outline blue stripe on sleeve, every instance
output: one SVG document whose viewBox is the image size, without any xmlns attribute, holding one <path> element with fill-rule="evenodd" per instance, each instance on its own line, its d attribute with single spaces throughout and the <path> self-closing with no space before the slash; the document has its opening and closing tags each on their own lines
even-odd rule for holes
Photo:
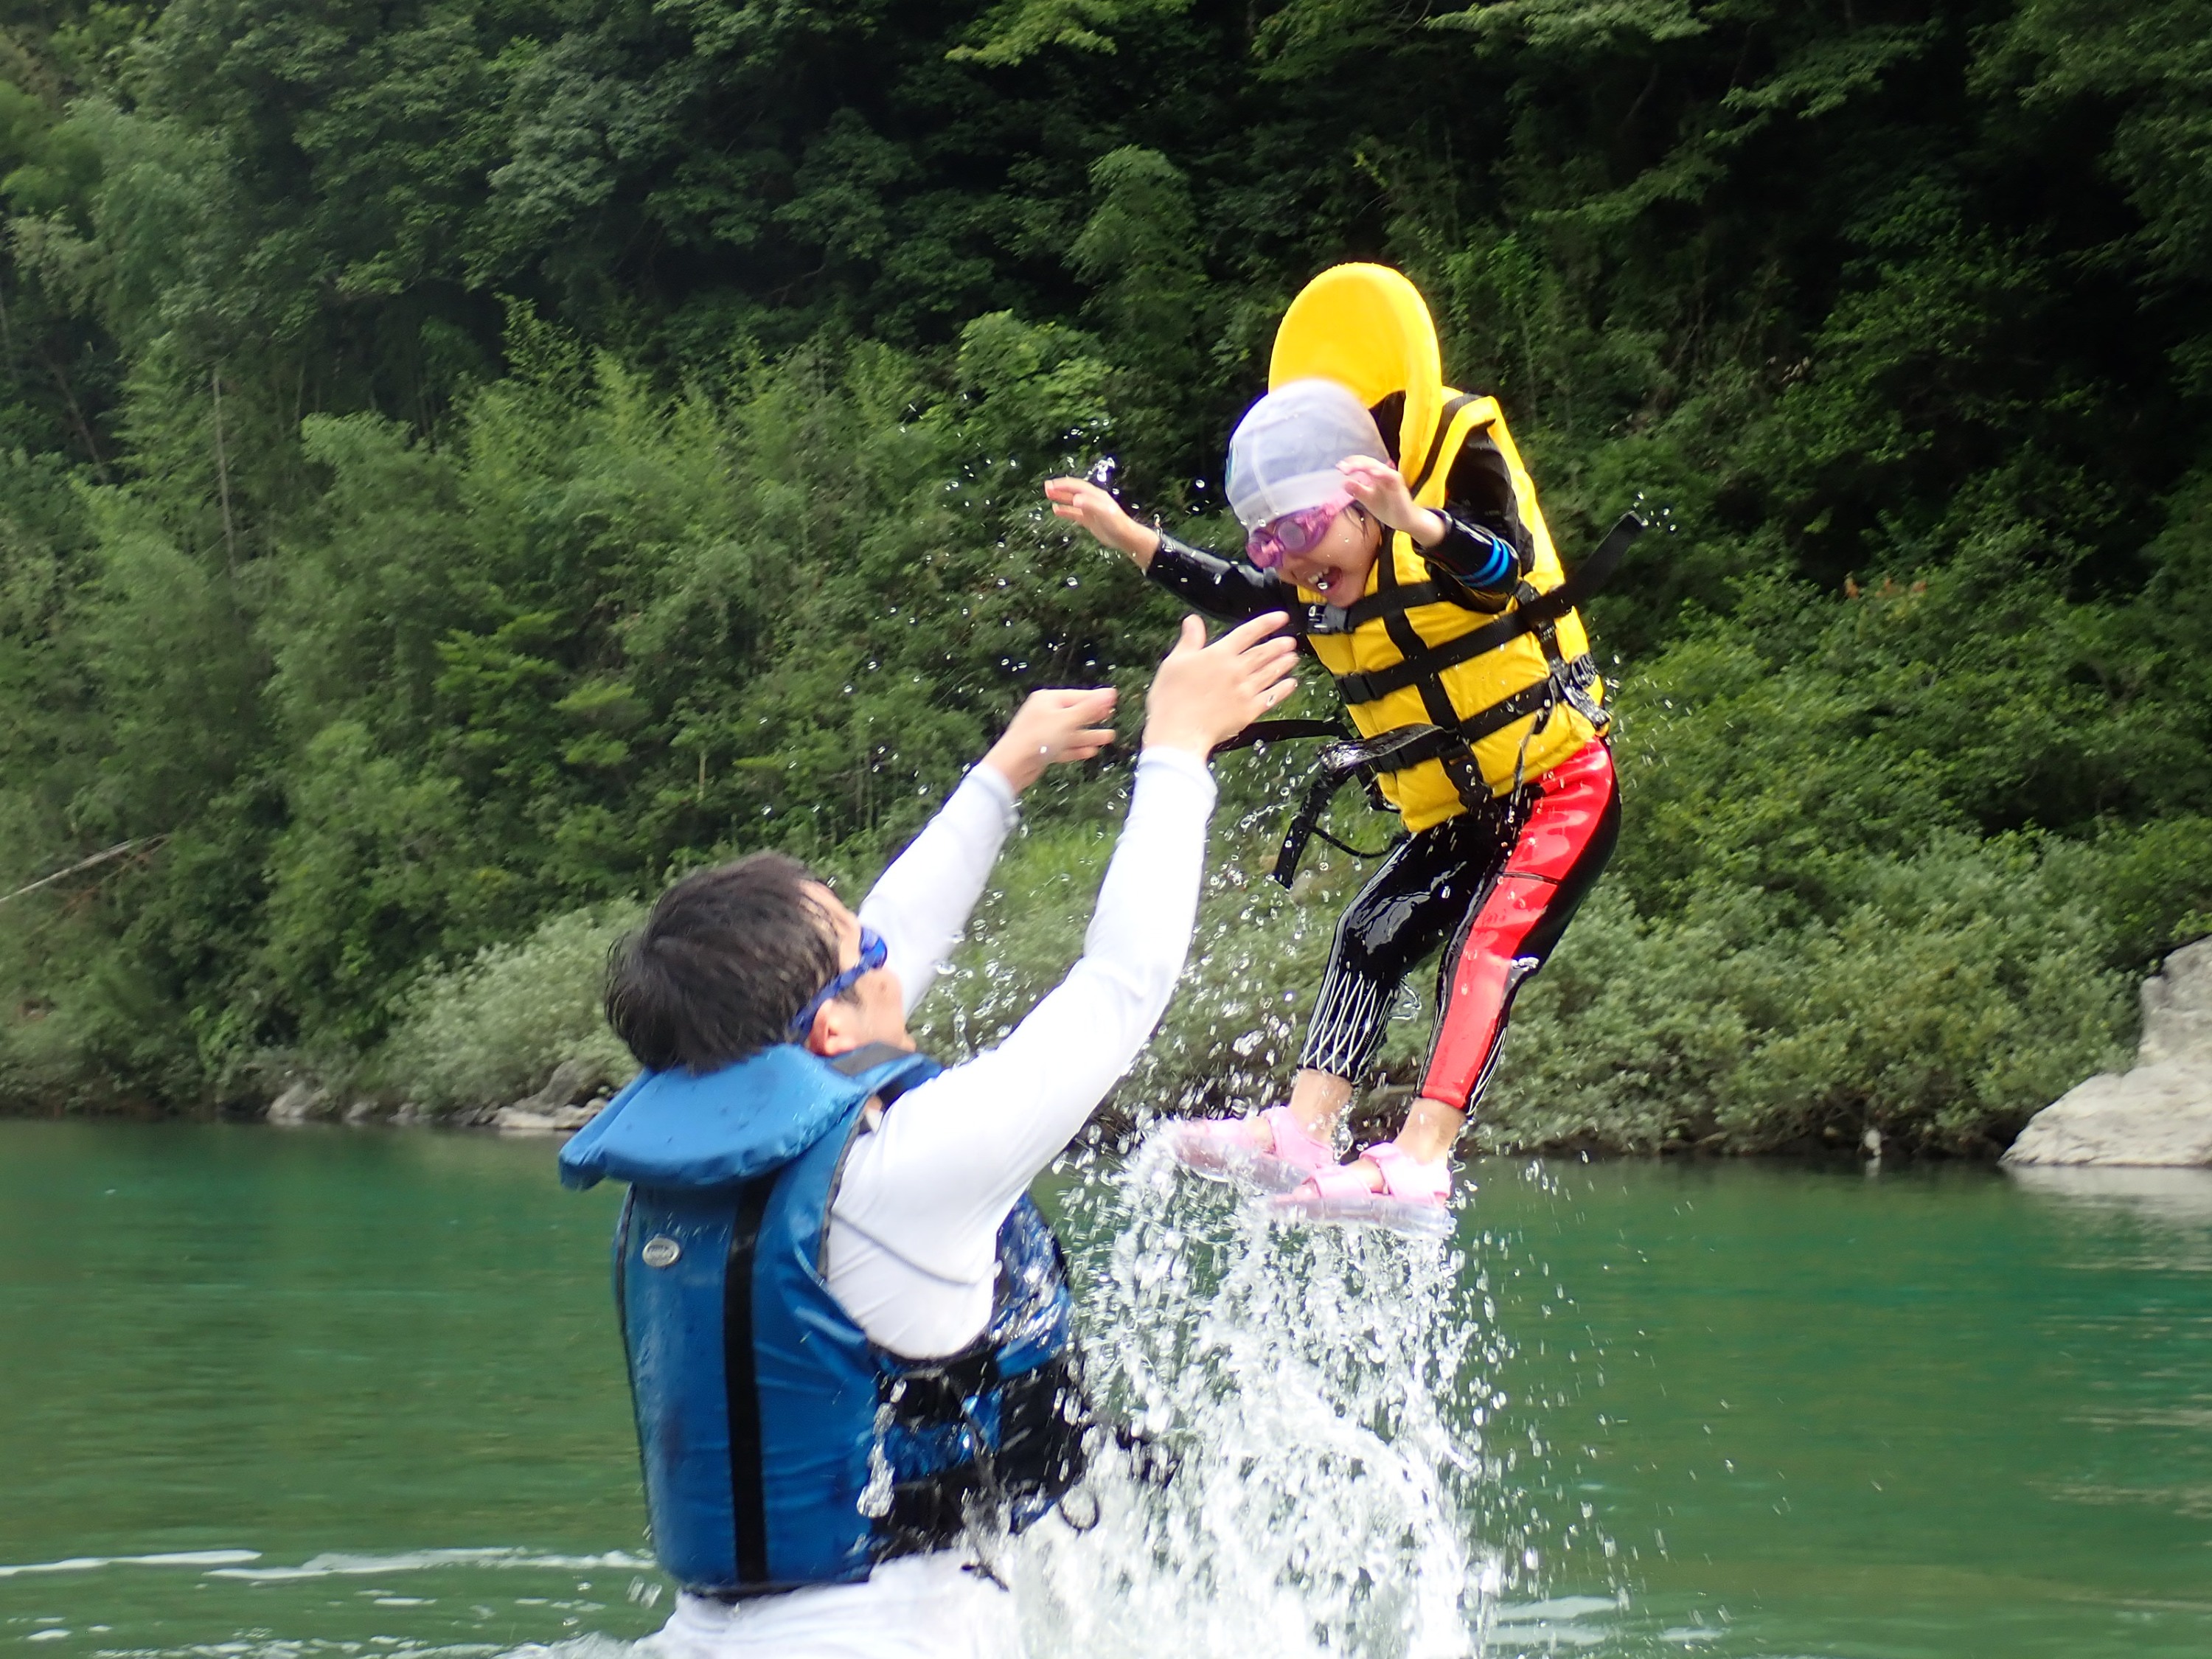
<svg viewBox="0 0 2212 1659">
<path fill-rule="evenodd" d="M 1467 579 L 1474 586 L 1487 588 L 1503 586 L 1516 563 L 1513 550 L 1506 543 L 1492 535 L 1487 538 L 1489 544 L 1485 559 L 1480 568 L 1469 571 Z"/>
</svg>

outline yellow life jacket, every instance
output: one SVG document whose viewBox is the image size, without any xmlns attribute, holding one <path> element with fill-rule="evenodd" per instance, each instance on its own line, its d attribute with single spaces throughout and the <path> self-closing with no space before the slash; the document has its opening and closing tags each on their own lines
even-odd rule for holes
<svg viewBox="0 0 2212 1659">
<path fill-rule="evenodd" d="M 1353 723 L 1365 738 L 1419 726 L 1437 728 L 1437 738 L 1404 750 L 1408 764 L 1377 774 L 1380 790 L 1414 832 L 1455 817 L 1485 796 L 1504 795 L 1558 765 L 1606 727 L 1602 682 L 1590 659 L 1588 635 L 1577 611 L 1534 604 L 1566 580 L 1533 487 L 1496 400 L 1443 387 L 1433 325 L 1418 292 L 1401 273 L 1374 264 L 1344 264 L 1321 274 L 1294 301 L 1278 331 L 1270 371 L 1270 386 L 1315 376 L 1339 380 L 1371 408 L 1402 393 L 1399 465 L 1419 506 L 1441 508 L 1453 465 L 1477 433 L 1496 446 L 1507 467 L 1517 514 L 1534 543 L 1534 564 L 1498 611 L 1427 563 L 1408 534 L 1389 532 L 1359 601 L 1337 612 L 1310 590 L 1299 591 L 1321 623 L 1307 631 L 1308 644 L 1337 682 Z"/>
</svg>

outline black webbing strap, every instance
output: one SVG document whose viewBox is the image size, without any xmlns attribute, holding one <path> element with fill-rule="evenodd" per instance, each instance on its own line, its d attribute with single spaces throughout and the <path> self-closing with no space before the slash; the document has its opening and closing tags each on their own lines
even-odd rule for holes
<svg viewBox="0 0 2212 1659">
<path fill-rule="evenodd" d="M 1453 734 L 1470 746 L 1525 717 L 1542 712 L 1559 700 L 1559 691 L 1549 677 L 1526 687 L 1461 722 Z M 1579 657 L 1577 661 L 1588 662 L 1587 657 Z"/>
<path fill-rule="evenodd" d="M 763 1442 L 755 1348 L 753 1278 L 760 1231 L 776 1176 L 772 1173 L 740 1187 L 726 1267 L 724 1297 L 724 1350 L 726 1412 L 729 1431 L 736 1578 L 740 1587 L 769 1583 L 763 1468 Z"/>
<path fill-rule="evenodd" d="M 1331 798 L 1355 775 L 1352 771 L 1334 772 L 1319 769 L 1309 782 L 1298 806 L 1287 823 L 1270 878 L 1287 890 L 1292 886 L 1297 866 Z"/>
<path fill-rule="evenodd" d="M 1539 714 L 1559 701 L 1559 687 L 1547 676 L 1450 729 L 1424 724 L 1395 728 L 1371 738 L 1334 744 L 1322 752 L 1297 810 L 1288 823 L 1271 877 L 1282 886 L 1290 888 L 1306 847 L 1317 831 L 1319 821 L 1336 792 L 1354 778 L 1404 771 L 1434 759 L 1443 763 L 1455 787 L 1471 806 L 1477 796 L 1486 794 L 1473 756 L 1473 744 L 1524 717 Z"/>
<path fill-rule="evenodd" d="M 1395 596 L 1403 590 L 1399 586 L 1395 551 L 1386 548 L 1376 563 L 1376 598 L 1393 601 L 1381 616 L 1382 626 L 1402 659 L 1417 659 L 1426 647 L 1422 636 L 1412 624 L 1403 607 L 1395 603 Z M 1450 726 L 1455 716 L 1450 698 L 1440 678 L 1430 676 L 1417 682 L 1428 721 L 1437 726 Z"/>
<path fill-rule="evenodd" d="M 1560 617 L 1601 589 L 1617 569 L 1629 547 L 1646 526 L 1634 514 L 1624 514 L 1589 559 L 1555 588 L 1519 605 L 1504 616 L 1437 647 L 1424 647 L 1419 654 L 1402 653 L 1406 659 L 1390 667 L 1338 677 L 1336 683 L 1347 704 L 1369 703 L 1496 649 Z"/>
<path fill-rule="evenodd" d="M 1354 777 L 1407 769 L 1430 760 L 1467 752 L 1467 742 L 1456 733 L 1426 724 L 1396 728 L 1372 738 L 1334 743 L 1318 755 L 1316 769 L 1286 828 L 1271 876 L 1279 884 L 1289 889 L 1307 845 L 1316 832 L 1320 818 L 1334 794 Z"/>
<path fill-rule="evenodd" d="M 1459 592 L 1434 581 L 1389 588 L 1366 596 L 1347 606 L 1307 605 L 1304 632 L 1308 634 L 1333 635 L 1350 633 L 1364 623 L 1437 603 L 1461 603 Z"/>
<path fill-rule="evenodd" d="M 907 1057 L 911 1051 L 882 1042 L 872 1042 L 829 1060 L 832 1069 L 848 1077 L 855 1077 L 880 1065 Z"/>
<path fill-rule="evenodd" d="M 1218 755 L 1249 747 L 1256 744 L 1322 738 L 1341 738 L 1352 735 L 1340 720 L 1284 719 L 1255 721 L 1214 747 L 1212 753 Z"/>
</svg>

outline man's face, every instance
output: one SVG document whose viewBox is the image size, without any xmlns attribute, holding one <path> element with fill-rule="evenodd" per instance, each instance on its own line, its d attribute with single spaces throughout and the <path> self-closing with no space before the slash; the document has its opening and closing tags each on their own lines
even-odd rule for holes
<svg viewBox="0 0 2212 1659">
<path fill-rule="evenodd" d="M 1300 587 L 1319 594 L 1326 604 L 1346 608 L 1362 597 L 1381 542 L 1376 522 L 1364 513 L 1348 507 L 1336 515 L 1328 532 L 1316 545 L 1302 553 L 1285 556 L 1282 572 Z"/>
<path fill-rule="evenodd" d="M 889 965 L 862 974 L 846 995 L 830 1000 L 818 1014 L 804 1043 L 816 1052 L 832 1056 L 878 1042 L 911 1051 L 915 1045 L 906 1030 L 902 984 Z M 811 882 L 807 890 L 820 907 L 833 933 L 841 971 L 853 968 L 860 961 L 860 920 L 825 884 Z"/>
</svg>

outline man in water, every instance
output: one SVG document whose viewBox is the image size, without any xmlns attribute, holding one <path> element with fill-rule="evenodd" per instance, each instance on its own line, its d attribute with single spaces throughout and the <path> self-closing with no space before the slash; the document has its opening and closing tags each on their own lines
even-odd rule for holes
<svg viewBox="0 0 2212 1659">
<path fill-rule="evenodd" d="M 614 957 L 606 1000 L 611 1022 L 646 1071 L 562 1153 L 563 1180 L 629 1182 L 615 1268 L 656 1553 L 682 1591 L 659 1644 L 678 1659 L 874 1659 L 1019 1654 L 1012 1599 L 983 1557 L 992 1538 L 1041 1517 L 1081 1477 L 1087 1427 L 1058 1247 L 1024 1193 L 1132 1061 L 1163 1012 L 1190 944 L 1214 789 L 1206 762 L 1213 746 L 1289 696 L 1293 649 L 1272 615 L 1241 625 L 1209 647 L 1194 617 L 1152 683 L 1133 798 L 1079 962 L 1000 1045 L 950 1070 L 916 1054 L 905 1022 L 961 933 L 1014 818 L 1014 799 L 1050 762 L 1088 757 L 1109 740 L 1113 690 L 1038 692 L 854 913 L 792 859 L 763 853 L 678 880 Z"/>
</svg>

